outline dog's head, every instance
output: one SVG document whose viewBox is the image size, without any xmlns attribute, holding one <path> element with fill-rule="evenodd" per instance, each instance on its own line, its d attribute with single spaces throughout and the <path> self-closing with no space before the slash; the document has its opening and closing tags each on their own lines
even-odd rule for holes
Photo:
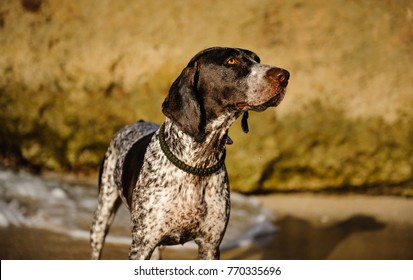
<svg viewBox="0 0 413 280">
<path fill-rule="evenodd" d="M 221 120 L 222 123 L 232 122 L 243 113 L 245 117 L 243 121 L 244 131 L 248 131 L 246 120 L 248 110 L 262 111 L 271 106 L 277 106 L 283 99 L 289 78 L 289 71 L 268 65 L 260 64 L 260 58 L 254 53 L 246 49 L 214 47 L 202 51 L 194 56 L 170 88 L 169 93 L 162 106 L 163 113 L 180 127 L 186 133 L 192 136 L 198 141 L 202 141 L 205 135 L 207 126 L 213 122 Z"/>
</svg>

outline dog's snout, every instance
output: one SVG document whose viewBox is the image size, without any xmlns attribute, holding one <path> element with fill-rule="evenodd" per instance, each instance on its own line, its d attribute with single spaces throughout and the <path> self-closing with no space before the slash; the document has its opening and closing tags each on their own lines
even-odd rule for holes
<svg viewBox="0 0 413 280">
<path fill-rule="evenodd" d="M 271 79 L 275 81 L 277 81 L 281 84 L 283 83 L 287 83 L 289 79 L 290 75 L 288 71 L 283 69 L 277 68 L 271 68 L 271 69 L 267 71 L 267 76 Z"/>
<path fill-rule="evenodd" d="M 290 74 L 287 70 L 281 69 L 280 68 L 280 72 L 277 75 L 277 79 L 281 82 L 287 82 L 289 80 Z"/>
</svg>

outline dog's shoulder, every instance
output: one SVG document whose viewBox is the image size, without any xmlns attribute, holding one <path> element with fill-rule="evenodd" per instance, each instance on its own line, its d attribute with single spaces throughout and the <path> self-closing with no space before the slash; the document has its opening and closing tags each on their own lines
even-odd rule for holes
<svg viewBox="0 0 413 280">
<path fill-rule="evenodd" d="M 117 150 L 120 155 L 126 152 L 138 141 L 149 134 L 150 134 L 159 129 L 159 125 L 151 122 L 140 121 L 127 125 L 121 128 L 115 135 L 112 141 L 113 147 Z"/>
<path fill-rule="evenodd" d="M 149 135 L 152 135 L 155 131 L 159 129 L 159 125 L 151 122 L 138 121 L 138 122 L 127 125 L 123 127 L 116 133 L 111 142 L 110 147 L 108 151 L 106 157 L 105 161 L 110 157 L 113 161 L 115 167 L 114 170 L 114 178 L 116 185 L 120 188 L 122 188 L 122 181 L 126 181 L 125 180 L 122 175 L 125 170 L 125 161 L 127 158 L 129 163 L 130 162 L 134 161 L 133 155 L 138 152 L 143 152 L 147 149 L 140 149 L 142 142 L 141 140 L 144 140 L 144 147 L 148 144 L 150 139 L 147 139 Z M 128 170 L 133 167 L 129 167 Z"/>
</svg>

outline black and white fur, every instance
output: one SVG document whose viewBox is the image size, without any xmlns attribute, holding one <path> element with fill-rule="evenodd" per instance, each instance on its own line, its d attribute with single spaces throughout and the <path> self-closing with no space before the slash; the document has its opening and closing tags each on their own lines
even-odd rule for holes
<svg viewBox="0 0 413 280">
<path fill-rule="evenodd" d="M 132 239 L 129 254 L 129 259 L 150 259 L 156 246 L 181 244 L 194 239 L 198 247 L 198 259 L 219 259 L 220 255 L 219 247 L 227 226 L 230 212 L 230 193 L 227 173 L 225 166 L 212 175 L 200 176 L 189 174 L 175 166 L 162 152 L 158 138 L 159 125 L 146 122 L 138 122 L 124 127 L 114 136 L 105 155 L 101 171 L 98 203 L 91 230 L 92 259 L 100 259 L 105 238 L 117 210 L 123 201 L 130 210 Z M 285 70 L 260 63 L 259 57 L 251 51 L 242 49 L 213 47 L 196 54 L 172 85 L 162 107 L 162 112 L 166 115 L 165 126 L 165 140 L 170 150 L 182 161 L 191 166 L 199 168 L 207 168 L 217 163 L 224 154 L 229 126 L 240 116 L 249 110 L 262 111 L 271 106 L 277 106 L 283 98 L 290 74 Z M 129 186 L 122 181 L 131 172 L 125 159 L 136 142 L 152 132 L 155 132 L 148 144 L 142 166 L 136 180 L 136 184 Z"/>
</svg>

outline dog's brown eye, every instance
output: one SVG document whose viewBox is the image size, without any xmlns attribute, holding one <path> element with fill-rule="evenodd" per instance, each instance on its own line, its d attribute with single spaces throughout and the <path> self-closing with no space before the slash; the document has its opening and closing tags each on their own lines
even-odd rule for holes
<svg viewBox="0 0 413 280">
<path fill-rule="evenodd" d="M 229 58 L 228 60 L 227 58 L 226 64 L 229 65 L 234 65 L 238 63 L 238 60 L 235 58 Z"/>
</svg>

